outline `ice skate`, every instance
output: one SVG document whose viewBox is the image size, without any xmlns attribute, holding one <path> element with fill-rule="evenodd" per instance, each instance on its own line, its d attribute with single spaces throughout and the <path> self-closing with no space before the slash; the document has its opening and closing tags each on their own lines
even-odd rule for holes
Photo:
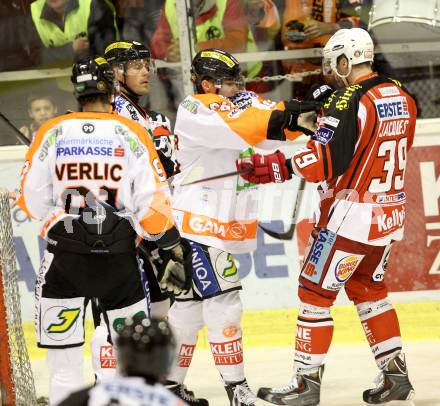
<svg viewBox="0 0 440 406">
<path fill-rule="evenodd" d="M 230 406 L 247 406 L 258 405 L 257 401 L 258 399 L 255 395 L 251 390 L 246 380 L 239 382 L 226 384 L 225 387 L 228 397 L 230 401 Z"/>
<path fill-rule="evenodd" d="M 201 398 L 196 398 L 193 391 L 189 391 L 186 386 L 186 385 L 172 381 L 167 381 L 165 384 L 166 388 L 172 392 L 191 406 L 209 406 L 207 399 Z"/>
<path fill-rule="evenodd" d="M 319 404 L 320 400 L 320 395 L 321 381 L 324 368 L 324 364 L 312 370 L 306 374 L 297 374 L 288 385 L 278 388 L 259 388 L 257 396 L 260 398 L 268 402 L 278 405 L 305 406 L 315 406 Z"/>
<path fill-rule="evenodd" d="M 387 367 L 380 374 L 376 379 L 377 387 L 363 392 L 363 400 L 368 404 L 381 404 L 396 400 L 411 400 L 414 396 L 414 390 L 409 380 L 407 367 L 404 354 L 400 353 L 388 363 Z"/>
</svg>

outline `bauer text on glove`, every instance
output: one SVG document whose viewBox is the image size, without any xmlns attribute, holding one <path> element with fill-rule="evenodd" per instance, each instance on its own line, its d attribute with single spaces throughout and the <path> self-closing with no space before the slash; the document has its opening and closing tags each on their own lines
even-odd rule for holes
<svg viewBox="0 0 440 406">
<path fill-rule="evenodd" d="M 255 184 L 274 183 L 282 183 L 292 177 L 286 165 L 286 159 L 283 153 L 277 150 L 276 152 L 268 155 L 254 154 L 248 157 L 242 158 L 236 161 L 237 171 L 250 170 L 252 171 L 240 174 L 246 180 Z"/>
</svg>

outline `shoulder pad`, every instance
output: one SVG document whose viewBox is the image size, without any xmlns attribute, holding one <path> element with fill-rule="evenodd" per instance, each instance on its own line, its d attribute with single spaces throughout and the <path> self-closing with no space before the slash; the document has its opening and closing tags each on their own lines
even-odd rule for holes
<svg viewBox="0 0 440 406">
<path fill-rule="evenodd" d="M 397 86 L 401 88 L 403 87 L 403 86 L 401 82 L 397 80 L 392 78 L 387 78 Z"/>
<path fill-rule="evenodd" d="M 208 108 L 208 109 L 216 111 L 220 109 L 221 111 L 228 110 L 235 108 L 235 107 L 231 101 L 227 98 L 217 94 L 198 94 L 193 96 Z M 223 109 L 220 107 L 223 106 Z"/>
<path fill-rule="evenodd" d="M 336 91 L 332 93 L 332 94 L 327 100 L 327 102 L 322 106 L 327 109 L 331 106 L 340 111 L 345 110 L 350 107 L 351 103 L 354 98 L 356 93 L 362 89 L 362 84 L 354 84 L 341 89 Z"/>
</svg>

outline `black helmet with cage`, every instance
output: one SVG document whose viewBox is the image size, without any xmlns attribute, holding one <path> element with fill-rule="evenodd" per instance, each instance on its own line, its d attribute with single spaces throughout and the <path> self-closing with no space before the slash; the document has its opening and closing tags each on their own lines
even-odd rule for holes
<svg viewBox="0 0 440 406">
<path fill-rule="evenodd" d="M 244 79 L 238 60 L 233 56 L 227 52 L 220 49 L 213 48 L 199 51 L 192 61 L 191 72 L 191 76 L 192 80 L 195 85 L 198 92 L 204 92 L 201 86 L 201 82 L 206 79 L 213 80 L 217 88 L 221 88 L 222 82 L 226 80 L 236 81 L 238 87 L 244 88 Z"/>
<path fill-rule="evenodd" d="M 115 91 L 114 82 L 115 80 L 113 71 L 107 60 L 101 57 L 89 57 L 79 61 L 73 65 L 71 79 L 74 89 L 74 94 L 77 99 L 80 100 L 85 97 L 97 96 L 100 95 L 112 95 Z"/>
<path fill-rule="evenodd" d="M 151 55 L 149 49 L 141 43 L 136 41 L 119 41 L 110 44 L 105 48 L 104 56 L 107 60 L 112 66 L 119 65 L 125 66 L 125 63 L 135 60 L 143 59 L 147 59 L 152 64 Z"/>
<path fill-rule="evenodd" d="M 126 319 L 117 339 L 116 343 L 118 350 L 118 365 L 121 372 L 127 376 L 140 376 L 152 382 L 161 382 L 165 380 L 173 363 L 175 351 L 175 340 L 167 322 L 161 319 L 135 318 L 131 319 Z"/>
</svg>

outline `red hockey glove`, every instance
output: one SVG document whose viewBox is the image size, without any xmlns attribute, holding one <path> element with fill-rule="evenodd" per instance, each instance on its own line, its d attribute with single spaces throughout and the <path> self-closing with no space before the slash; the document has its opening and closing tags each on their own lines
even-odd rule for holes
<svg viewBox="0 0 440 406">
<path fill-rule="evenodd" d="M 236 166 L 238 171 L 247 170 L 251 170 L 248 172 L 240 174 L 244 179 L 255 184 L 276 183 L 282 183 L 287 180 L 291 179 L 291 175 L 286 165 L 286 159 L 283 153 L 277 150 L 276 152 L 268 155 L 254 154 L 248 157 L 243 158 L 236 160 Z"/>
</svg>

